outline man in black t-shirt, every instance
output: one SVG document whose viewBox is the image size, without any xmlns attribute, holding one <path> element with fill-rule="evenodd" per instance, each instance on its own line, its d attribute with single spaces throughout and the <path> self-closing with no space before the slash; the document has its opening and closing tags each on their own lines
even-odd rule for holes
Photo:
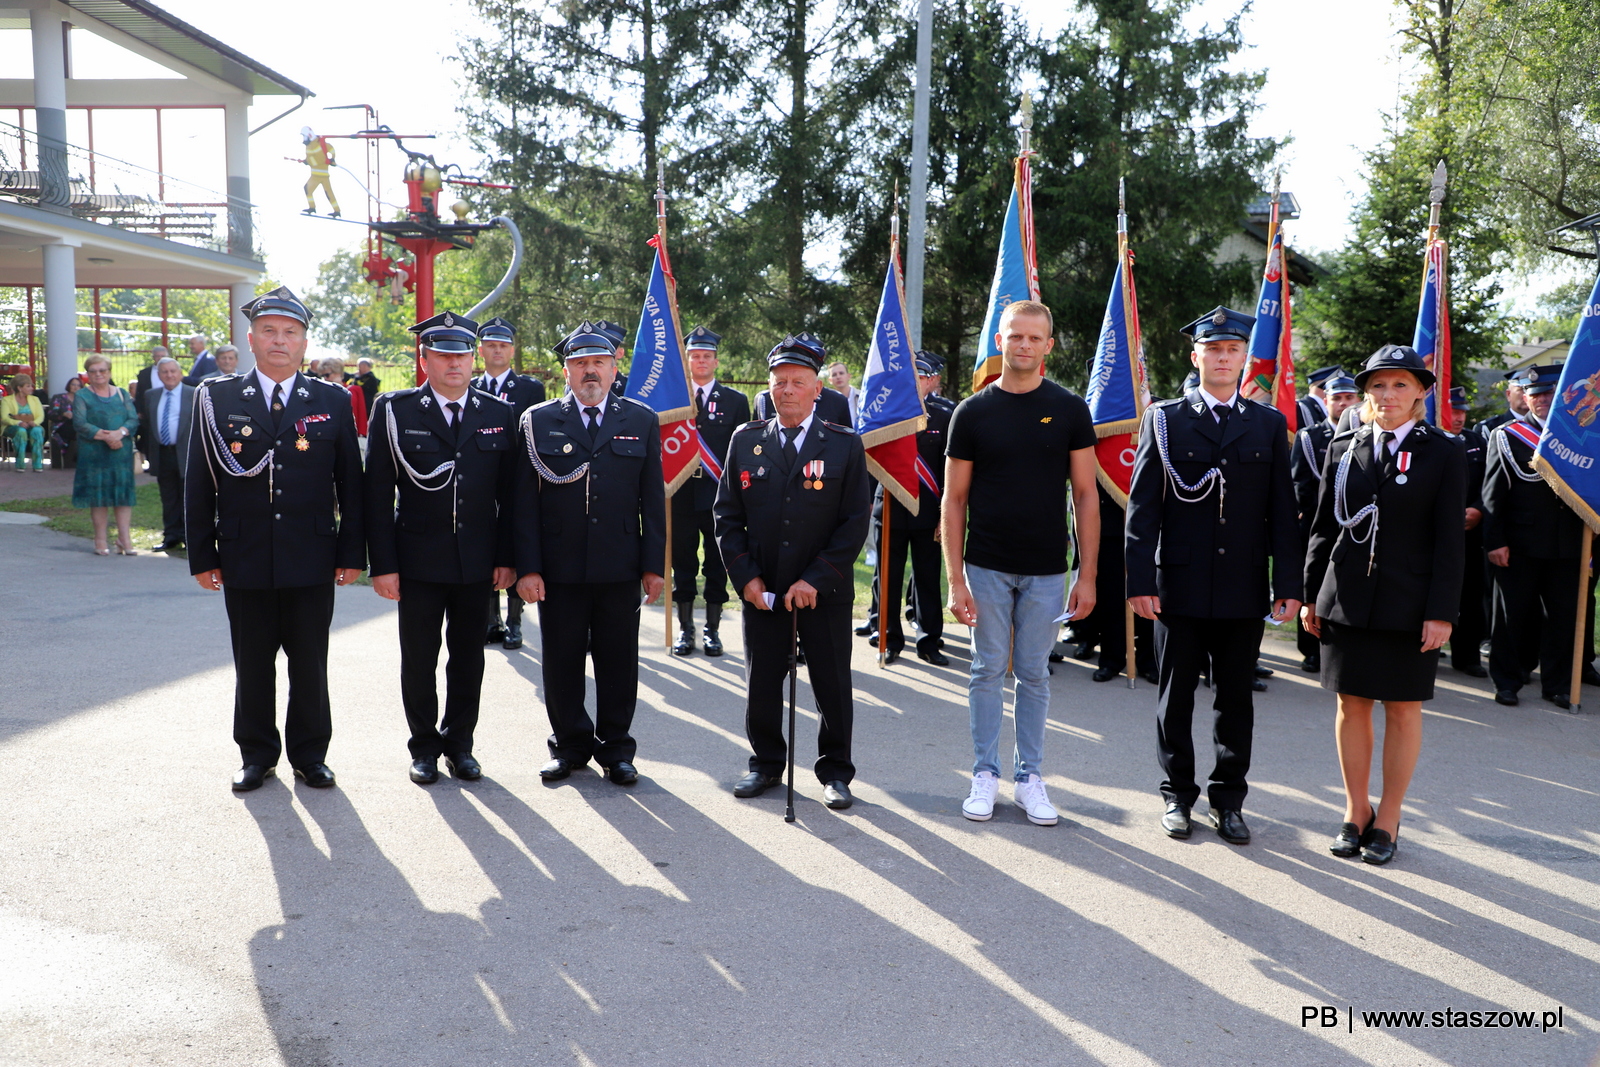
<svg viewBox="0 0 1600 1067">
<path fill-rule="evenodd" d="M 1058 819 L 1039 773 L 1049 701 L 1048 654 L 1054 643 L 1061 610 L 1069 540 L 1066 491 L 1071 484 L 1081 559 L 1079 575 L 1066 601 L 1072 617 L 1085 617 L 1094 607 L 1099 537 L 1099 509 L 1095 477 L 1095 430 L 1083 399 L 1043 377 L 1044 360 L 1053 343 L 1053 319 L 1046 305 L 1021 300 L 1004 308 L 996 340 L 1004 362 L 1001 377 L 957 406 L 950 423 L 942 520 L 951 609 L 957 620 L 973 627 L 969 701 L 975 757 L 970 794 L 963 804 L 964 816 L 978 822 L 991 819 L 999 778 L 998 745 L 1003 716 L 1003 683 L 1008 667 L 1016 677 L 1014 774 L 1016 803 L 1033 823 L 1053 826 Z"/>
</svg>

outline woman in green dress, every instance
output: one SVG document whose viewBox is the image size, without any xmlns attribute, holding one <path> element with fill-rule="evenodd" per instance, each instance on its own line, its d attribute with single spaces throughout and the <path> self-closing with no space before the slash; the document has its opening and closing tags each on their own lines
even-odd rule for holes
<svg viewBox="0 0 1600 1067">
<path fill-rule="evenodd" d="M 80 444 L 72 497 L 73 506 L 90 508 L 94 529 L 94 554 L 108 556 L 108 509 L 114 509 L 118 532 L 117 550 L 121 554 L 134 556 L 130 528 L 132 507 L 135 502 L 133 436 L 139 425 L 138 411 L 128 393 L 110 382 L 111 365 L 106 357 L 96 354 L 84 362 L 88 386 L 77 391 L 73 403 L 73 421 Z"/>
</svg>

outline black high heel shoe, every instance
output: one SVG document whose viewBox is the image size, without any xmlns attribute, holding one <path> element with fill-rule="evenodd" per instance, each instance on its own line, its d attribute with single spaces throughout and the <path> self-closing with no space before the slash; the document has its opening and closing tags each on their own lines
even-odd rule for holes
<svg viewBox="0 0 1600 1067">
<path fill-rule="evenodd" d="M 1343 858 L 1355 857 L 1369 841 L 1376 816 L 1376 809 L 1371 809 L 1367 825 L 1363 828 L 1348 822 L 1342 823 L 1338 833 L 1328 848 L 1333 855 Z"/>
<path fill-rule="evenodd" d="M 1370 838 L 1362 845 L 1362 858 L 1367 863 L 1375 865 L 1384 865 L 1392 859 L 1397 851 L 1398 839 L 1398 827 L 1392 840 L 1387 831 L 1375 828 L 1370 831 Z"/>
</svg>

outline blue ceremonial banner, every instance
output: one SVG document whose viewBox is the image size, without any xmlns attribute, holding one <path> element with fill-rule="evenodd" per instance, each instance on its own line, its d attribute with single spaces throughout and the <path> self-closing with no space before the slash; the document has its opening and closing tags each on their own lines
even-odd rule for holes
<svg viewBox="0 0 1600 1067">
<path fill-rule="evenodd" d="M 663 474 L 669 496 L 692 473 L 699 458 L 698 433 L 694 424 L 688 370 L 676 307 L 674 279 L 667 260 L 664 240 L 659 234 L 648 242 L 656 251 L 640 320 L 625 395 L 652 408 L 658 415 L 662 437 Z"/>
<path fill-rule="evenodd" d="M 1137 311 L 1130 313 L 1131 287 L 1131 257 L 1124 251 L 1114 276 L 1096 349 L 1085 398 L 1094 424 L 1102 435 L 1136 430 L 1142 411 L 1140 400 Z"/>
<path fill-rule="evenodd" d="M 1022 300 L 1038 300 L 1039 294 L 1034 254 L 1031 196 L 1031 172 L 1027 156 L 1023 155 L 1016 160 L 1015 178 L 1003 225 L 999 252 L 988 301 L 988 311 L 980 338 L 973 378 L 974 393 L 1001 375 L 1001 356 L 995 341 L 1002 311 L 1011 303 Z"/>
<path fill-rule="evenodd" d="M 1558 382 L 1556 393 L 1532 465 L 1595 532 L 1600 532 L 1600 468 L 1595 457 L 1600 454 L 1600 281 L 1598 279 L 1585 307 Z"/>
<path fill-rule="evenodd" d="M 1425 255 L 1425 270 L 1412 346 L 1436 376 L 1435 385 L 1425 398 L 1427 420 L 1439 426 L 1437 407 L 1438 402 L 1448 403 L 1452 380 L 1451 339 L 1447 291 L 1448 284 L 1447 247 L 1442 239 L 1435 238 L 1429 241 Z"/>
<path fill-rule="evenodd" d="M 903 293 L 901 287 L 896 243 L 892 241 L 877 317 L 865 365 L 856 429 L 867 451 L 869 471 L 914 515 L 918 509 L 915 434 L 925 426 L 925 413 L 917 387 L 913 345 L 907 325 Z"/>
</svg>

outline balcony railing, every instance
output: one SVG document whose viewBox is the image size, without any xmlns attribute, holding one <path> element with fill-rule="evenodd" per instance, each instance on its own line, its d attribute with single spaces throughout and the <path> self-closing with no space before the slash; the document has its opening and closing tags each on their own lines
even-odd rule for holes
<svg viewBox="0 0 1600 1067">
<path fill-rule="evenodd" d="M 203 248 L 258 259 L 256 207 L 248 203 L 161 172 L 154 171 L 70 144 L 66 146 L 66 197 L 50 197 L 48 175 L 43 171 L 37 132 L 0 121 L 0 200 L 32 205 L 54 206 L 80 219 Z"/>
</svg>

